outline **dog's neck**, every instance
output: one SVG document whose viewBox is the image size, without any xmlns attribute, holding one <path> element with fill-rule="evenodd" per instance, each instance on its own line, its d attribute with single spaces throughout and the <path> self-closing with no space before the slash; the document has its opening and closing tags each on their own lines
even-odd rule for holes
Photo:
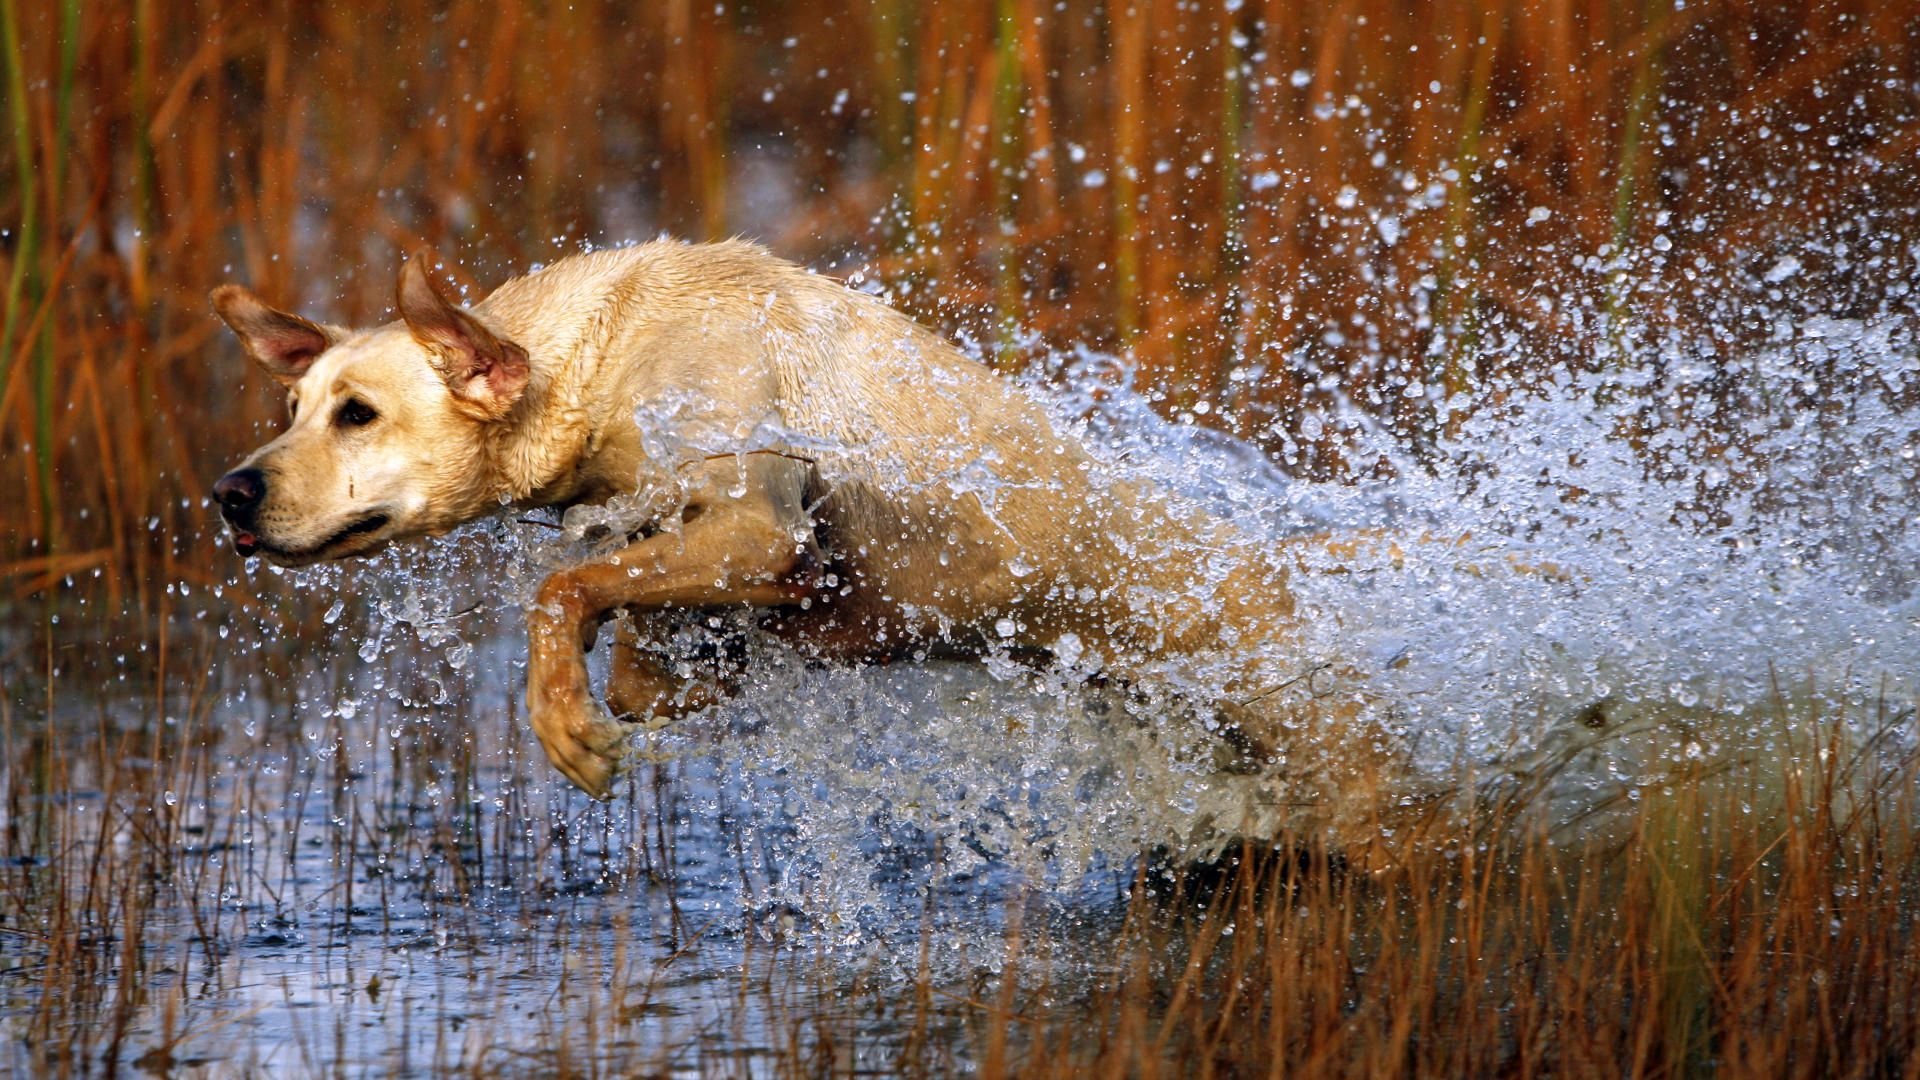
<svg viewBox="0 0 1920 1080">
<path fill-rule="evenodd" d="M 563 371 L 540 362 L 541 353 L 529 348 L 533 368 L 525 395 L 507 418 L 485 429 L 480 450 L 488 465 L 483 472 L 490 482 L 490 489 L 477 495 L 494 503 L 532 506 L 575 501 L 579 496 L 579 475 L 597 451 L 599 427 L 591 410 L 581 408 Z M 482 513 L 494 509 L 483 504 Z"/>
<path fill-rule="evenodd" d="M 631 490 L 635 476 L 609 477 L 599 458 L 615 402 L 593 392 L 601 368 L 608 362 L 608 336 L 622 309 L 636 301 L 635 265 L 638 248 L 567 258 L 537 273 L 508 283 L 476 307 L 476 313 L 528 353 L 532 369 L 526 393 L 509 417 L 488 433 L 484 448 L 497 489 L 487 493 L 488 499 L 525 506 L 552 505 L 607 497 L 610 487 Z"/>
</svg>

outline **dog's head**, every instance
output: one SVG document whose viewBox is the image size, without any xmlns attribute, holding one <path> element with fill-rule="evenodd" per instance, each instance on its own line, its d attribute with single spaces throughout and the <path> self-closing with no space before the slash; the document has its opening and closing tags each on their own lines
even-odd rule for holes
<svg viewBox="0 0 1920 1080">
<path fill-rule="evenodd" d="M 258 553 L 286 566 L 369 553 L 396 539 L 439 532 L 476 517 L 491 505 L 484 449 L 496 426 L 511 423 L 531 373 L 527 353 L 442 296 L 429 273 L 430 254 L 422 250 L 402 266 L 396 294 L 401 320 L 363 332 L 324 326 L 270 307 L 242 286 L 225 285 L 211 293 L 214 309 L 239 337 L 247 355 L 289 391 L 289 428 L 221 478 L 212 490 L 240 554 Z"/>
</svg>

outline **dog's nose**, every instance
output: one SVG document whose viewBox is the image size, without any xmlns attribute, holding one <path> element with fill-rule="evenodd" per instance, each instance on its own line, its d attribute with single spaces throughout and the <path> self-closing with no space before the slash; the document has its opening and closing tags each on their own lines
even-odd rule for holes
<svg viewBox="0 0 1920 1080">
<path fill-rule="evenodd" d="M 264 497 L 266 489 L 264 474 L 259 469 L 247 468 L 232 471 L 221 477 L 213 489 L 213 496 L 221 506 L 223 515 L 231 520 L 241 518 L 257 507 Z"/>
</svg>

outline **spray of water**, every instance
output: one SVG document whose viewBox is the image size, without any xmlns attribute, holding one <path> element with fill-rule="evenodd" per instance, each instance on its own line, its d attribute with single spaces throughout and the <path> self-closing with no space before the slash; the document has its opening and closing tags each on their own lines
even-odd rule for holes
<svg viewBox="0 0 1920 1080">
<path fill-rule="evenodd" d="M 1238 553 L 1279 552 L 1301 534 L 1346 532 L 1393 539 L 1329 551 L 1290 574 L 1302 631 L 1270 665 L 1283 692 L 1342 703 L 1348 739 L 1397 763 L 1387 798 L 1432 820 L 1466 821 L 1491 804 L 1525 804 L 1573 836 L 1605 832 L 1606 809 L 1699 762 L 1764 763 L 1778 705 L 1798 701 L 1857 728 L 1852 737 L 1895 754 L 1911 746 L 1920 642 L 1920 480 L 1920 352 L 1910 318 L 1781 320 L 1770 343 L 1730 361 L 1681 333 L 1605 335 L 1610 348 L 1650 360 L 1552 370 L 1496 400 L 1439 399 L 1432 435 L 1413 448 L 1340 397 L 1296 429 L 1341 431 L 1349 460 L 1373 463 L 1363 481 L 1312 483 L 1291 479 L 1269 454 L 1180 416 L 1170 421 L 1133 391 L 1124 361 L 1083 350 L 1051 357 L 1026 387 L 1111 477 L 1147 482 L 1232 524 Z M 682 621 L 673 632 L 687 666 L 727 659 L 741 685 L 726 705 L 635 738 L 637 760 L 697 777 L 684 825 L 725 816 L 740 877 L 760 901 L 854 933 L 931 886 L 1009 877 L 1066 888 L 1149 847 L 1202 858 L 1237 839 L 1267 840 L 1298 824 L 1287 779 L 1234 758 L 1215 721 L 1223 683 L 1218 658 L 1169 656 L 1147 666 L 1154 678 L 1102 686 L 1100 659 L 1062 638 L 1044 663 L 990 650 L 979 664 L 914 659 L 878 668 L 816 663 L 731 616 Z M 511 675 L 511 651 L 476 641 L 463 622 L 479 607 L 509 613 L 528 603 L 542 577 L 656 519 L 678 496 L 667 476 L 633 496 L 565 513 L 486 521 L 424 549 L 384 555 L 371 572 L 382 581 L 360 652 L 372 660 L 403 625 L 460 671 L 473 664 L 476 646 Z M 689 402 L 651 402 L 641 428 L 668 439 Z M 662 444 L 648 451 L 663 462 L 714 449 Z M 302 572 L 318 591 L 339 587 L 338 569 Z M 758 432 L 767 449 L 802 444 L 792 431 Z M 1204 567 L 1219 550 L 1174 552 Z"/>
</svg>

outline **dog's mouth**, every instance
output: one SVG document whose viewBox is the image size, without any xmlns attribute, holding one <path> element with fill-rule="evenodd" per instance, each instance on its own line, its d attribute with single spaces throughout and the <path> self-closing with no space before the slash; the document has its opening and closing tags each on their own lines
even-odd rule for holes
<svg viewBox="0 0 1920 1080">
<path fill-rule="evenodd" d="M 375 513 L 356 520 L 334 533 L 318 544 L 300 549 L 283 548 L 267 542 L 254 532 L 236 528 L 232 534 L 232 543 L 236 552 L 245 558 L 262 553 L 278 563 L 300 563 L 318 561 L 328 557 L 330 552 L 347 545 L 355 538 L 375 533 L 386 527 L 390 519 L 386 513 Z"/>
</svg>

